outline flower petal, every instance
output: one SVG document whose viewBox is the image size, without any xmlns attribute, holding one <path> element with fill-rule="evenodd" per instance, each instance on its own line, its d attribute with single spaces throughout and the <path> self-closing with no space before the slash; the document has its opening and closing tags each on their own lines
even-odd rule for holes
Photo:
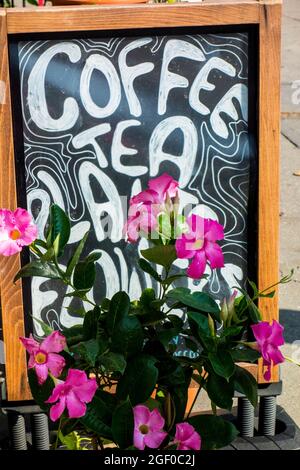
<svg viewBox="0 0 300 470">
<path fill-rule="evenodd" d="M 65 408 L 65 397 L 61 397 L 58 403 L 57 403 L 51 407 L 50 412 L 50 419 L 53 421 L 55 421 L 60 418 Z"/>
<path fill-rule="evenodd" d="M 148 185 L 149 189 L 154 191 L 158 194 L 160 199 L 164 200 L 167 194 L 171 198 L 175 197 L 177 193 L 178 189 L 178 182 L 174 180 L 171 176 L 166 173 L 165 173 L 160 176 L 156 178 L 149 180 Z"/>
<path fill-rule="evenodd" d="M 195 255 L 192 261 L 192 262 L 187 270 L 187 275 L 192 278 L 195 279 L 200 279 L 202 276 L 205 270 L 206 266 L 206 258 L 205 251 L 203 250 L 199 250 Z"/>
<path fill-rule="evenodd" d="M 186 422 L 182 422 L 184 423 L 180 423 L 176 424 L 176 427 L 175 440 L 179 441 L 183 441 L 191 437 L 195 430 L 193 426 Z"/>
<path fill-rule="evenodd" d="M 0 244 L 0 254 L 4 256 L 11 256 L 22 251 L 22 247 L 18 245 L 17 241 L 13 241 L 15 240 L 7 239 L 9 240 L 3 241 Z"/>
<path fill-rule="evenodd" d="M 220 240 L 224 239 L 224 227 L 216 221 L 214 220 L 209 219 L 205 219 L 204 226 L 205 235 L 205 239 L 211 242 L 215 242 L 216 240 Z"/>
<path fill-rule="evenodd" d="M 152 448 L 154 449 L 159 447 L 168 434 L 166 432 L 160 431 L 155 431 L 151 432 L 151 430 L 149 433 L 145 435 L 144 440 L 145 444 L 150 448 Z"/>
<path fill-rule="evenodd" d="M 177 239 L 175 245 L 176 251 L 178 258 L 184 259 L 188 259 L 192 258 L 195 254 L 197 252 L 193 249 L 189 249 L 195 241 L 195 238 L 189 238 L 185 235 L 184 234 L 181 238 Z"/>
<path fill-rule="evenodd" d="M 269 337 L 269 341 L 273 344 L 277 346 L 280 346 L 284 344 L 284 340 L 283 335 L 284 327 L 279 323 L 275 320 L 273 320 L 273 322 L 271 326 L 272 331 Z"/>
<path fill-rule="evenodd" d="M 38 383 L 41 384 L 42 384 L 47 380 L 48 376 L 48 369 L 47 364 L 35 364 L 35 369 L 38 379 Z"/>
<path fill-rule="evenodd" d="M 140 450 L 144 450 L 145 448 L 145 444 L 144 439 L 145 435 L 140 432 L 138 428 L 137 430 L 136 427 L 134 430 L 133 443 L 136 448 Z"/>
<path fill-rule="evenodd" d="M 65 388 L 65 382 L 63 381 L 58 381 L 58 383 L 53 390 L 51 396 L 44 402 L 47 403 L 55 403 L 60 397 L 64 392 Z"/>
<path fill-rule="evenodd" d="M 130 200 L 130 204 L 131 206 L 136 204 L 145 203 L 150 203 L 150 204 L 159 202 L 159 198 L 158 193 L 154 190 L 148 189 L 139 193 L 135 196 L 133 196 Z"/>
<path fill-rule="evenodd" d="M 266 340 L 271 335 L 272 331 L 271 327 L 268 322 L 264 322 L 262 321 L 258 323 L 250 326 L 256 339 L 261 346 Z"/>
<path fill-rule="evenodd" d="M 216 243 L 208 241 L 205 242 L 205 247 L 204 247 L 207 258 L 209 261 L 212 269 L 224 267 L 224 256 L 221 247 Z"/>
<path fill-rule="evenodd" d="M 98 387 L 96 380 L 97 379 L 88 379 L 87 382 L 78 386 L 74 386 L 73 390 L 77 397 L 82 401 L 88 403 L 92 400 Z"/>
<path fill-rule="evenodd" d="M 138 405 L 133 408 L 134 418 L 135 427 L 137 427 L 137 429 L 140 425 L 145 424 L 147 425 L 149 421 L 151 415 L 149 410 L 146 406 L 142 405 Z"/>
<path fill-rule="evenodd" d="M 61 356 L 55 353 L 49 353 L 46 365 L 47 365 L 51 373 L 54 377 L 59 377 L 65 365 L 65 359 Z"/>
<path fill-rule="evenodd" d="M 204 233 L 205 219 L 195 214 L 192 214 L 192 215 L 188 217 L 186 221 L 190 229 L 190 230 L 189 234 L 193 234 L 196 240 L 197 239 L 204 239 Z"/>
<path fill-rule="evenodd" d="M 66 384 L 69 385 L 78 386 L 86 383 L 87 381 L 87 376 L 85 372 L 81 370 L 77 369 L 69 369 L 68 374 L 66 380 Z"/>
<path fill-rule="evenodd" d="M 85 415 L 86 411 L 86 405 L 79 399 L 75 393 L 72 390 L 67 394 L 66 399 L 66 406 L 68 410 L 70 419 L 71 418 L 79 418 Z"/>
<path fill-rule="evenodd" d="M 21 337 L 19 338 L 22 343 L 26 349 L 29 353 L 30 354 L 35 354 L 35 353 L 40 347 L 40 345 L 33 337 L 31 333 L 29 338 Z"/>
<path fill-rule="evenodd" d="M 158 409 L 156 408 L 150 413 L 150 417 L 147 423 L 151 431 L 161 431 L 164 426 L 165 422 L 164 418 L 161 415 Z"/>
<path fill-rule="evenodd" d="M 66 338 L 58 331 L 53 331 L 50 335 L 45 338 L 41 344 L 41 349 L 48 353 L 52 352 L 53 353 L 57 353 L 62 351 L 66 346 Z"/>
</svg>

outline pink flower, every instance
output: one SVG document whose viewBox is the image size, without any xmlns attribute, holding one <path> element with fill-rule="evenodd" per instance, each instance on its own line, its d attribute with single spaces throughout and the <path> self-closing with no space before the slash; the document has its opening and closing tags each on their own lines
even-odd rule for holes
<svg viewBox="0 0 300 470">
<path fill-rule="evenodd" d="M 52 394 L 45 403 L 57 403 L 52 406 L 50 412 L 50 417 L 52 421 L 56 421 L 62 414 L 65 408 L 67 407 L 70 418 L 79 418 L 85 415 L 86 411 L 86 403 L 91 402 L 98 387 L 96 379 L 88 379 L 86 374 L 84 371 L 75 369 L 69 369 L 66 381 L 59 381 L 58 385 L 54 388 Z"/>
<path fill-rule="evenodd" d="M 21 251 L 23 246 L 29 245 L 37 238 L 37 227 L 33 224 L 31 215 L 26 210 L 18 207 L 14 212 L 7 209 L 0 209 L 0 254 L 6 256 L 10 256 Z"/>
<path fill-rule="evenodd" d="M 136 242 L 141 235 L 148 237 L 151 233 L 157 229 L 158 225 L 158 215 L 169 211 L 171 206 L 170 201 L 177 196 L 178 188 L 178 183 L 171 176 L 166 173 L 148 182 L 148 189 L 141 192 L 131 198 L 127 223 L 125 224 L 124 231 L 127 234 L 128 242 Z"/>
<path fill-rule="evenodd" d="M 132 243 L 137 241 L 142 232 L 147 238 L 157 227 L 157 217 L 159 210 L 160 212 L 159 206 L 148 204 L 133 204 L 129 209 L 128 215 L 129 216 L 124 228 L 124 232 L 128 234 L 127 235 L 128 241 Z"/>
<path fill-rule="evenodd" d="M 157 409 L 155 409 L 151 412 L 146 406 L 142 405 L 138 405 L 133 408 L 134 416 L 134 446 L 140 450 L 144 450 L 146 446 L 153 449 L 158 448 L 166 437 L 167 433 L 162 430 L 164 426 L 165 422 L 164 418 L 162 417 Z"/>
<path fill-rule="evenodd" d="M 284 357 L 280 351 L 278 347 L 284 344 L 283 332 L 284 328 L 282 325 L 275 320 L 273 320 L 272 326 L 267 322 L 260 322 L 251 326 L 254 335 L 257 341 L 257 348 L 261 353 L 263 358 L 263 362 L 264 366 L 267 366 L 267 370 L 264 374 L 265 380 L 269 381 L 271 378 L 271 367 L 272 361 L 274 365 L 284 362 Z"/>
<path fill-rule="evenodd" d="M 28 366 L 30 368 L 35 368 L 39 384 L 43 384 L 47 379 L 49 370 L 54 377 L 59 377 L 65 365 L 65 359 L 57 353 L 61 352 L 66 347 L 66 339 L 60 332 L 54 331 L 39 344 L 32 336 L 31 334 L 29 338 L 20 338 L 21 341 L 30 355 Z"/>
<path fill-rule="evenodd" d="M 194 214 L 187 218 L 187 223 L 189 228 L 189 232 L 182 235 L 181 238 L 177 239 L 175 246 L 178 258 L 193 259 L 187 271 L 188 276 L 195 279 L 200 279 L 205 270 L 206 264 L 209 260 L 212 269 L 224 266 L 224 258 L 221 247 L 216 242 L 216 240 L 222 240 L 224 237 L 223 227 L 217 222 L 210 219 L 206 219 Z"/>
<path fill-rule="evenodd" d="M 199 434 L 195 430 L 193 426 L 188 423 L 184 422 L 185 423 L 180 423 L 176 424 L 176 432 L 174 441 L 177 445 L 177 450 L 200 450 L 201 446 L 201 438 Z"/>
</svg>

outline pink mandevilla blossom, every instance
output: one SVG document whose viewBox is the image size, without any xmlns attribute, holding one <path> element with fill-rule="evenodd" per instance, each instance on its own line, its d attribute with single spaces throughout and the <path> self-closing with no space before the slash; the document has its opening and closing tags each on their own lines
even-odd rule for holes
<svg viewBox="0 0 300 470">
<path fill-rule="evenodd" d="M 134 416 L 134 446 L 140 450 L 144 450 L 146 446 L 153 449 L 158 448 L 166 437 L 167 433 L 163 431 L 165 421 L 157 409 L 150 411 L 146 406 L 142 405 L 138 405 L 133 408 Z"/>
<path fill-rule="evenodd" d="M 33 224 L 31 215 L 26 210 L 18 207 L 14 212 L 7 209 L 0 209 L 0 254 L 7 256 L 13 255 L 21 251 L 23 247 L 31 244 L 37 238 L 37 227 Z"/>
<path fill-rule="evenodd" d="M 284 362 L 284 357 L 278 347 L 284 344 L 283 331 L 284 327 L 274 319 L 272 325 L 267 322 L 260 322 L 251 326 L 254 335 L 257 341 L 256 348 L 261 352 L 263 359 L 263 365 L 268 367 L 264 375 L 265 380 L 269 381 L 271 378 L 271 369 L 272 361 L 274 365 Z"/>
<path fill-rule="evenodd" d="M 53 422 L 60 418 L 65 408 L 68 409 L 69 418 L 79 418 L 85 415 L 86 411 L 86 403 L 91 402 L 98 387 L 96 379 L 88 379 L 86 374 L 84 371 L 75 369 L 69 369 L 66 381 L 58 381 L 58 385 L 54 389 L 51 395 L 45 403 L 55 403 L 50 410 L 50 417 Z"/>
<path fill-rule="evenodd" d="M 224 237 L 224 233 L 223 226 L 213 220 L 203 218 L 194 214 L 187 218 L 187 223 L 189 231 L 181 236 L 181 238 L 177 239 L 175 245 L 178 258 L 193 259 L 187 271 L 187 275 L 192 278 L 197 279 L 201 278 L 205 270 L 208 260 L 212 269 L 218 268 L 224 266 L 224 258 L 221 247 L 215 242 L 218 240 L 222 240 Z"/>
<path fill-rule="evenodd" d="M 201 438 L 199 434 L 195 430 L 193 426 L 188 423 L 184 422 L 185 423 L 180 423 L 176 424 L 176 432 L 174 442 L 177 446 L 177 450 L 200 450 L 201 446 Z"/>
<path fill-rule="evenodd" d="M 148 189 L 141 192 L 131 198 L 128 216 L 129 216 L 124 228 L 124 232 L 127 233 L 128 242 L 136 242 L 142 233 L 148 236 L 158 228 L 158 221 L 157 219 L 159 214 L 166 211 L 165 203 L 167 199 L 171 199 L 177 197 L 178 187 L 178 183 L 171 176 L 166 173 L 148 182 Z"/>
<path fill-rule="evenodd" d="M 43 384 L 46 380 L 48 376 L 48 370 L 55 377 L 59 377 L 65 365 L 65 359 L 57 353 L 61 352 L 66 347 L 66 339 L 60 332 L 54 331 L 40 343 L 35 340 L 31 334 L 29 338 L 20 337 L 20 340 L 30 355 L 28 366 L 30 368 L 35 368 L 39 384 Z"/>
</svg>

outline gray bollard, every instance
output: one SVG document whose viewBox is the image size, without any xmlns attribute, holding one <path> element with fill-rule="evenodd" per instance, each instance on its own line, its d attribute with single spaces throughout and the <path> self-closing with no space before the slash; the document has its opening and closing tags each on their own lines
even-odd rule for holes
<svg viewBox="0 0 300 470">
<path fill-rule="evenodd" d="M 266 436 L 274 436 L 276 427 L 276 396 L 264 396 L 260 398 L 259 415 L 259 434 Z"/>
<path fill-rule="evenodd" d="M 31 418 L 32 442 L 34 450 L 49 450 L 50 444 L 49 437 L 48 416 L 44 413 L 32 413 L 30 418 Z"/>
<path fill-rule="evenodd" d="M 238 400 L 238 424 L 240 432 L 241 437 L 253 437 L 254 433 L 254 408 L 248 399 L 244 397 L 240 397 Z"/>
<path fill-rule="evenodd" d="M 25 423 L 24 417 L 20 413 L 13 411 L 7 411 L 8 421 L 9 432 L 12 448 L 14 450 L 27 450 L 26 432 Z"/>
</svg>

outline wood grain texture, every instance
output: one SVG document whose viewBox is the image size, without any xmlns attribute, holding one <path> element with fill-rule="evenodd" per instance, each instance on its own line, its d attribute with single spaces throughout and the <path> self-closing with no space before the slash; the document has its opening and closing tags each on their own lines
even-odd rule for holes
<svg viewBox="0 0 300 470">
<path fill-rule="evenodd" d="M 0 287 L 4 341 L 5 345 L 7 400 L 23 400 L 30 399 L 31 397 L 27 381 L 27 373 L 26 354 L 24 349 L 19 340 L 19 336 L 24 336 L 24 327 L 22 293 L 21 284 L 15 286 L 13 283 L 14 276 L 20 267 L 20 257 L 16 255 L 8 258 L 0 256 Z M 16 185 L 14 163 L 14 154 L 12 130 L 12 122 L 10 96 L 7 42 L 6 17 L 5 10 L 0 11 L 0 78 L 2 91 L 0 105 L 0 207 L 13 209 L 17 208 Z"/>
<path fill-rule="evenodd" d="M 48 7 L 33 9 L 8 9 L 7 16 L 8 33 L 44 32 L 75 31 L 122 29 L 157 28 L 183 26 L 202 26 L 258 23 L 260 4 L 254 0 L 248 0 L 241 5 L 235 1 L 210 3 L 204 2 L 197 4 L 176 4 L 172 5 L 164 4 L 131 5 L 121 6 L 86 6 Z"/>
<path fill-rule="evenodd" d="M 258 251 L 258 284 L 260 291 L 278 282 L 279 270 L 279 175 L 280 141 L 280 56 L 281 22 L 281 5 L 277 3 L 262 4 L 260 8 L 259 59 L 259 187 L 258 214 L 259 218 Z M 259 306 L 263 315 L 263 320 L 269 322 L 273 319 L 278 319 L 278 291 L 273 299 L 259 299 Z M 278 366 L 272 369 L 271 381 L 275 382 L 279 380 Z M 264 383 L 262 361 L 259 361 L 258 381 Z"/>
</svg>

